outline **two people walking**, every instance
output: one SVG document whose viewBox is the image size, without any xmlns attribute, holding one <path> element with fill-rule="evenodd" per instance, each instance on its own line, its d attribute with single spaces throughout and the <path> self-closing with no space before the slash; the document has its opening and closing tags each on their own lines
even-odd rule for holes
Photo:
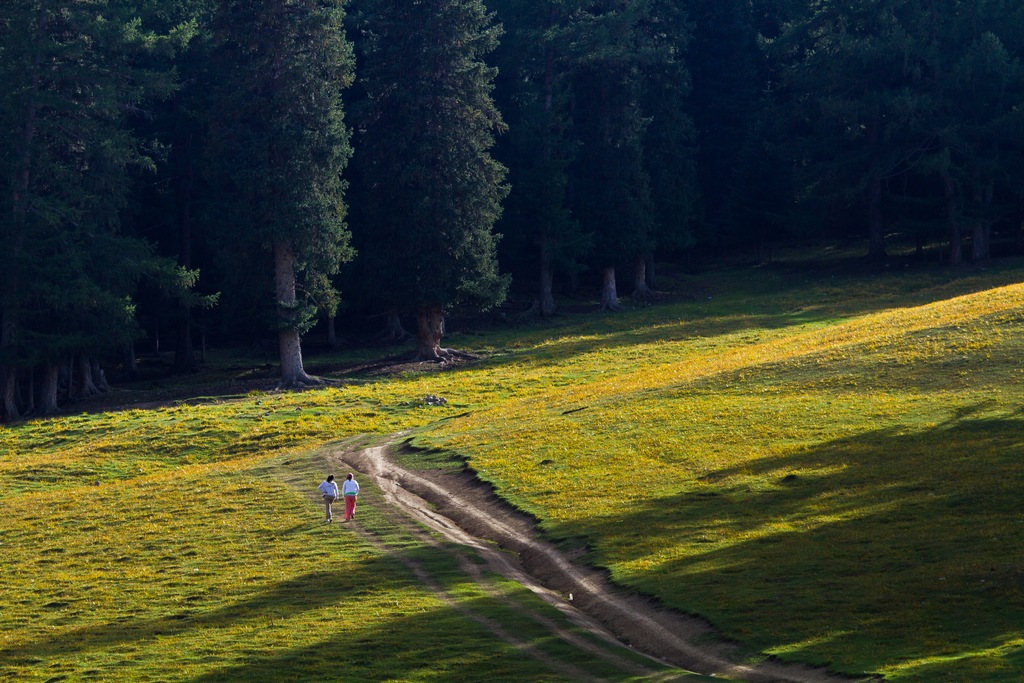
<svg viewBox="0 0 1024 683">
<path fill-rule="evenodd" d="M 344 521 L 348 521 L 355 516 L 356 501 L 359 491 L 359 485 L 355 480 L 352 473 L 348 473 L 346 480 L 342 483 L 340 494 L 344 498 L 345 506 Z M 339 488 L 334 479 L 334 475 L 330 475 L 319 485 L 318 490 L 322 494 L 325 506 L 326 522 L 332 523 L 332 505 L 339 496 Z"/>
</svg>

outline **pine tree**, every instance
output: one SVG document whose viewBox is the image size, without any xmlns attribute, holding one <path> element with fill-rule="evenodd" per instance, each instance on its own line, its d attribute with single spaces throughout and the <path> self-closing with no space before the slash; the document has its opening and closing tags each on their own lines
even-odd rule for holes
<svg viewBox="0 0 1024 683">
<path fill-rule="evenodd" d="M 572 216 L 568 206 L 568 170 L 575 153 L 575 144 L 571 137 L 568 104 L 573 65 L 570 30 L 573 18 L 571 4 L 558 0 L 506 0 L 494 4 L 506 30 L 497 54 L 499 76 L 497 92 L 504 117 L 509 123 L 509 133 L 500 139 L 497 154 L 509 168 L 511 190 L 499 228 L 505 236 L 501 245 L 513 256 L 517 266 L 537 281 L 536 311 L 545 316 L 555 313 L 554 280 L 556 270 L 572 275 L 581 270 L 592 241 Z M 522 267 L 523 260 L 531 265 Z"/>
<path fill-rule="evenodd" d="M 1019 62 L 1004 46 L 997 32 L 1012 24 L 1002 1 L 924 0 L 888 0 L 856 5 L 829 1 L 818 3 L 806 19 L 796 23 L 778 44 L 794 57 L 787 71 L 787 83 L 798 106 L 807 116 L 808 134 L 803 138 L 801 166 L 805 169 L 805 195 L 860 208 L 866 218 L 870 258 L 884 257 L 886 221 L 883 209 L 887 186 L 899 178 L 905 183 L 927 176 L 934 178 L 935 194 L 945 203 L 950 242 L 949 263 L 958 264 L 962 260 L 961 231 L 966 219 L 974 230 L 975 257 L 985 258 L 992 219 L 996 180 L 1009 171 L 1008 141 L 1015 139 L 1021 83 Z"/>
<path fill-rule="evenodd" d="M 671 7 L 648 0 L 596 0 L 579 5 L 572 30 L 575 65 L 572 81 L 571 113 L 573 132 L 579 148 L 570 175 L 572 186 L 571 209 L 586 231 L 594 232 L 594 248 L 591 262 L 602 272 L 601 309 L 618 310 L 616 265 L 624 259 L 633 263 L 654 249 L 655 205 L 651 195 L 651 180 L 645 158 L 645 142 L 650 119 L 643 105 L 643 96 L 651 75 L 673 64 L 678 37 L 653 30 Z"/>
<path fill-rule="evenodd" d="M 219 211 L 223 227 L 221 243 L 228 246 L 227 260 L 235 260 L 240 250 L 259 248 L 271 251 L 282 386 L 291 387 L 319 382 L 304 371 L 300 336 L 315 322 L 316 301 L 329 300 L 330 279 L 352 254 L 345 218 L 343 171 L 350 155 L 349 132 L 343 122 L 342 91 L 352 81 L 352 50 L 343 33 L 343 8 L 340 0 L 259 0 L 220 0 L 214 26 L 216 76 L 221 85 L 212 101 L 209 162 L 212 180 L 224 199 Z M 236 261 L 230 265 L 245 270 L 251 263 Z"/>
<path fill-rule="evenodd" d="M 1024 99 L 1024 69 L 1020 56 L 1012 54 L 999 35 L 1011 23 L 1000 2 L 978 2 L 962 9 L 958 21 L 945 23 L 946 33 L 940 55 L 947 63 L 943 71 L 947 76 L 944 83 L 937 85 L 946 116 L 938 117 L 943 154 L 937 164 L 945 188 L 953 192 L 949 220 L 969 229 L 971 236 L 971 260 L 978 263 L 991 257 L 991 227 L 1000 216 L 1009 212 L 1022 181 L 1020 133 L 1024 132 L 1024 114 L 1019 106 Z M 959 262 L 958 247 L 959 229 L 951 230 L 951 261 Z"/>
<path fill-rule="evenodd" d="M 940 111 L 938 86 L 946 79 L 941 67 L 942 31 L 935 18 L 955 11 L 956 0 L 882 0 L 861 6 L 829 1 L 818 4 L 812 14 L 796 24 L 778 42 L 797 59 L 786 69 L 786 85 L 793 88 L 792 97 L 806 116 L 808 134 L 802 139 L 800 166 L 805 170 L 803 194 L 836 206 L 849 206 L 861 215 L 869 240 L 868 257 L 875 260 L 886 256 L 885 234 L 887 222 L 883 207 L 887 181 L 920 168 L 937 149 L 934 113 Z"/>
<path fill-rule="evenodd" d="M 177 86 L 172 96 L 150 108 L 147 116 L 135 122 L 133 129 L 138 137 L 153 141 L 153 147 L 160 152 L 154 156 L 156 173 L 138 177 L 123 222 L 135 231 L 145 234 L 155 241 L 158 253 L 174 259 L 183 269 L 203 268 L 203 289 L 210 289 L 211 262 L 204 256 L 206 243 L 200 209 L 207 194 L 203 181 L 204 105 L 210 88 L 210 32 L 214 0 L 174 0 L 144 5 L 146 15 L 159 31 L 181 25 L 194 26 L 194 34 L 186 45 L 174 55 L 173 64 L 177 78 Z M 137 317 L 143 329 L 166 330 L 172 332 L 174 357 L 171 373 L 195 372 L 198 363 L 193 341 L 197 309 L 212 308 L 218 298 L 217 294 L 198 295 L 195 291 L 173 294 L 145 287 L 139 292 Z M 126 346 L 123 373 L 125 377 L 137 377 L 134 343 Z"/>
<path fill-rule="evenodd" d="M 751 3 L 743 0 L 690 0 L 686 3 L 693 26 L 693 37 L 687 56 L 687 67 L 694 83 L 687 106 L 693 113 L 698 149 L 697 162 L 699 169 L 702 221 L 692 240 L 723 250 L 744 246 L 753 238 L 744 228 L 758 223 L 738 225 L 733 218 L 744 211 L 736 203 L 748 204 L 753 197 L 740 195 L 738 184 L 748 181 L 772 180 L 748 176 L 754 169 L 749 166 L 763 131 L 763 113 L 768 103 L 764 95 L 767 80 Z M 744 188 L 749 192 L 757 192 L 756 186 Z"/>
<path fill-rule="evenodd" d="M 501 203 L 506 195 L 505 168 L 492 158 L 493 135 L 505 126 L 490 96 L 495 73 L 482 59 L 495 48 L 499 31 L 479 0 L 365 0 L 359 26 L 361 38 L 360 86 L 366 94 L 359 117 L 360 135 L 356 160 L 360 182 L 358 196 L 362 253 L 370 265 L 366 272 L 392 305 L 411 308 L 417 314 L 417 357 L 439 361 L 450 357 L 453 351 L 441 348 L 444 312 L 461 304 L 483 309 L 503 301 L 509 279 L 498 274 L 494 225 L 501 213 Z"/>
<path fill-rule="evenodd" d="M 174 268 L 154 257 L 149 246 L 124 232 L 119 218 L 132 184 L 132 169 L 152 169 L 152 162 L 128 123 L 149 103 L 172 92 L 174 82 L 166 58 L 189 35 L 190 27 L 181 26 L 162 37 L 145 30 L 134 6 L 106 0 L 58 7 L 36 0 L 16 0 L 7 4 L 0 22 L 0 137 L 12 144 L 0 145 L 0 209 L 5 217 L 0 240 L 0 386 L 5 418 L 16 418 L 24 410 L 55 411 L 57 367 L 79 359 L 79 394 L 95 390 L 98 354 L 121 345 L 134 334 L 132 291 L 137 280 L 148 275 L 175 278 Z M 35 369 L 43 376 L 39 397 L 24 391 Z"/>
<path fill-rule="evenodd" d="M 690 19 L 675 0 L 661 0 L 653 4 L 643 29 L 654 56 L 640 73 L 643 79 L 642 104 L 644 114 L 649 120 L 643 141 L 645 167 L 650 180 L 653 219 L 649 253 L 635 253 L 634 284 L 631 296 L 634 300 L 644 301 L 652 297 L 655 278 L 653 269 L 654 249 L 674 254 L 696 243 L 695 225 L 702 202 L 697 173 L 697 133 L 691 113 L 691 60 L 687 57 L 691 42 Z"/>
</svg>

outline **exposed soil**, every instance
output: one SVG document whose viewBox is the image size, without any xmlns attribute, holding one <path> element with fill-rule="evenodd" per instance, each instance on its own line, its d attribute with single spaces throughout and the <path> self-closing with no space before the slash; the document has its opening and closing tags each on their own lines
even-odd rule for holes
<svg viewBox="0 0 1024 683">
<path fill-rule="evenodd" d="M 397 511 L 436 532 L 451 542 L 473 550 L 488 563 L 489 570 L 518 582 L 555 607 L 575 625 L 608 643 L 610 648 L 597 648 L 549 619 L 547 625 L 554 634 L 581 647 L 586 646 L 621 670 L 641 676 L 652 672 L 635 671 L 635 659 L 623 660 L 614 650 L 623 645 L 673 667 L 710 676 L 753 682 L 829 683 L 853 680 L 820 669 L 768 660 L 755 664 L 741 664 L 737 649 L 721 641 L 706 621 L 660 607 L 647 598 L 626 592 L 612 584 L 604 572 L 575 563 L 552 544 L 540 538 L 533 520 L 511 508 L 493 493 L 492 488 L 469 473 L 413 472 L 399 465 L 388 456 L 386 446 L 332 453 L 335 462 L 368 476 L 393 512 Z M 496 623 L 489 626 L 493 634 L 511 643 L 516 641 Z M 470 577 L 481 582 L 480 570 L 469 561 L 462 563 Z M 572 672 L 562 672 L 576 679 Z"/>
</svg>

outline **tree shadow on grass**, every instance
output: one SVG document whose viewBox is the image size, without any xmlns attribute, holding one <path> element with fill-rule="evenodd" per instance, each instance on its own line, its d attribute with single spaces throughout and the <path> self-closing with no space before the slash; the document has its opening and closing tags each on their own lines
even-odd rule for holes
<svg viewBox="0 0 1024 683">
<path fill-rule="evenodd" d="M 359 601 L 353 601 L 344 608 L 349 619 L 345 625 L 328 617 L 323 622 L 324 639 L 308 645 L 250 654 L 242 661 L 217 668 L 189 679 L 189 683 L 211 683 L 237 681 L 276 683 L 284 681 L 341 680 L 347 681 L 422 680 L 467 681 L 492 680 L 521 681 L 568 681 L 573 679 L 555 672 L 515 645 L 502 640 L 452 607 L 447 606 L 428 612 L 409 613 L 389 619 L 384 625 L 359 626 Z M 476 610 L 475 600 L 459 603 L 465 608 Z M 533 640 L 531 644 L 540 644 L 543 638 Z M 225 655 L 225 661 L 236 659 Z"/>
<path fill-rule="evenodd" d="M 224 628 L 249 622 L 263 623 L 269 618 L 285 618 L 302 611 L 322 609 L 327 605 L 335 605 L 347 598 L 356 600 L 369 590 L 379 591 L 390 582 L 397 591 L 407 586 L 409 581 L 403 569 L 396 569 L 396 557 L 389 556 L 369 560 L 358 565 L 347 564 L 344 569 L 309 572 L 271 586 L 257 595 L 212 609 L 190 608 L 185 604 L 175 613 L 152 618 L 120 616 L 110 623 L 66 630 L 52 637 L 0 649 L 0 661 L 17 664 L 19 660 L 33 660 L 66 657 L 72 654 L 139 642 L 160 637 L 171 637 L 199 629 Z M 418 551 L 414 549 L 409 553 L 414 556 Z"/>
<path fill-rule="evenodd" d="M 1017 415 L 994 419 L 972 418 L 965 414 L 924 433 L 902 433 L 895 429 L 875 431 L 788 456 L 757 459 L 732 468 L 710 472 L 699 481 L 680 482 L 680 491 L 586 521 L 586 533 L 614 553 L 615 579 L 710 620 L 727 634 L 763 651 L 857 673 L 930 656 L 962 656 L 980 667 L 1006 668 L 1001 655 L 991 653 L 1014 637 L 1024 638 L 1024 570 L 1020 563 L 1024 551 L 1019 502 L 1024 469 L 1019 450 L 1024 438 L 1024 421 Z"/>
<path fill-rule="evenodd" d="M 149 669 L 201 671 L 188 680 L 198 683 L 221 681 L 389 680 L 462 680 L 569 681 L 577 678 L 561 670 L 561 662 L 575 662 L 565 669 L 611 680 L 627 679 L 627 673 L 610 670 L 607 662 L 596 662 L 528 619 L 486 597 L 462 597 L 456 605 L 435 603 L 428 609 L 421 604 L 401 604 L 413 579 L 371 561 L 347 570 L 314 572 L 277 584 L 257 596 L 206 612 L 185 610 L 169 616 L 147 619 L 124 618 L 106 624 L 69 630 L 54 637 L 0 650 L 0 661 L 12 671 L 23 666 L 76 678 L 85 667 L 94 675 L 111 675 L 116 670 L 94 664 L 115 652 L 133 653 L 115 665 L 118 677 L 148 676 Z M 458 595 L 466 579 L 453 562 L 437 565 L 437 551 L 421 548 L 389 556 L 385 562 L 398 563 L 402 554 L 415 563 L 431 563 L 432 578 L 447 595 Z M 320 611 L 319 630 L 306 619 L 293 638 L 282 639 L 280 630 L 301 612 Z M 390 590 L 396 599 L 383 607 L 378 598 L 363 600 L 360 595 Z M 513 639 L 493 631 L 488 623 L 498 623 Z M 542 660 L 530 654 L 532 646 L 543 650 Z M 223 637 L 215 636 L 219 629 L 233 629 Z M 372 609 L 373 619 L 361 618 Z M 160 652 L 172 643 L 173 651 Z"/>
<path fill-rule="evenodd" d="M 287 615 L 296 611 L 320 609 L 324 604 L 334 604 L 346 596 L 357 595 L 370 587 L 380 583 L 383 569 L 378 560 L 371 560 L 358 566 L 351 566 L 343 571 L 328 571 L 308 573 L 276 584 L 258 595 L 208 611 L 194 610 L 184 606 L 180 612 L 155 618 L 118 617 L 112 622 L 67 630 L 51 638 L 31 641 L 20 645 L 0 649 L 0 662 L 15 662 L 22 659 L 65 657 L 70 654 L 120 645 L 165 636 L 174 636 L 197 628 L 224 627 L 254 619 L 266 619 L 268 615 Z"/>
</svg>

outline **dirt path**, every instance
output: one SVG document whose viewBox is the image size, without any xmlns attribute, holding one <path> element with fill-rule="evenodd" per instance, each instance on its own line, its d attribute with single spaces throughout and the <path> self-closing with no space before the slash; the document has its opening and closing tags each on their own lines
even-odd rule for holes
<svg viewBox="0 0 1024 683">
<path fill-rule="evenodd" d="M 425 525 L 452 543 L 469 548 L 486 561 L 488 570 L 516 581 L 559 610 L 574 625 L 608 644 L 602 648 L 547 618 L 529 615 L 562 639 L 595 655 L 622 672 L 671 681 L 655 661 L 704 675 L 753 682 L 834 683 L 851 681 L 816 668 L 768 661 L 752 665 L 736 664 L 738 656 L 729 646 L 716 642 L 714 630 L 702 620 L 661 609 L 642 597 L 628 594 L 613 586 L 602 571 L 575 564 L 551 544 L 538 538 L 532 520 L 510 508 L 472 475 L 409 471 L 393 462 L 382 446 L 335 453 L 331 458 L 368 476 L 394 512 L 401 512 L 402 523 L 427 543 L 438 543 L 414 523 Z M 497 596 L 493 586 L 489 586 L 480 567 L 464 556 L 459 564 L 475 582 Z M 485 625 L 496 636 L 521 648 L 529 649 L 498 624 L 481 621 L 483 617 L 468 615 Z M 545 661 L 543 653 L 529 652 L 570 679 L 593 680 L 556 662 Z M 637 663 L 638 659 L 617 656 L 623 644 L 652 658 L 650 668 Z M 450 604 L 455 605 L 418 567 L 409 567 L 422 581 Z"/>
</svg>

